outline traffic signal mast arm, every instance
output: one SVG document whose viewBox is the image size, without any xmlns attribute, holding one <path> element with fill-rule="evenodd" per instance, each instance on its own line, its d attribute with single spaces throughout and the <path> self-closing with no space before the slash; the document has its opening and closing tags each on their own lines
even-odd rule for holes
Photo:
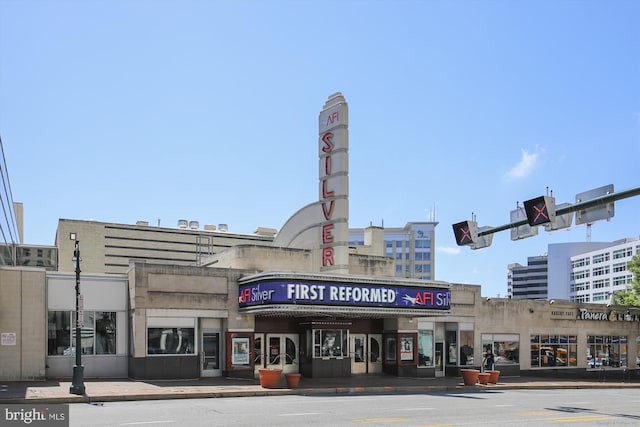
<svg viewBox="0 0 640 427">
<path fill-rule="evenodd" d="M 629 189 L 605 195 L 589 200 L 564 207 L 556 209 L 556 216 L 560 216 L 569 213 L 597 206 L 602 206 L 614 201 L 640 195 L 640 185 Z M 480 231 L 480 229 L 477 234 L 479 237 L 529 224 L 527 218 L 508 224 Z"/>
</svg>

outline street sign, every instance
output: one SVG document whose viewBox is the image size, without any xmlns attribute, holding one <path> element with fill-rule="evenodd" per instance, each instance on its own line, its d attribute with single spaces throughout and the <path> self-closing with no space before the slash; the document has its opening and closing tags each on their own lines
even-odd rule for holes
<svg viewBox="0 0 640 427">
<path fill-rule="evenodd" d="M 517 227 L 511 228 L 511 240 L 517 240 L 526 238 L 538 235 L 538 227 L 533 227 L 527 224 L 525 224 Z M 511 211 L 510 215 L 511 223 L 515 223 L 521 220 L 526 219 L 526 215 L 524 207 L 519 207 L 515 210 Z"/>
<path fill-rule="evenodd" d="M 545 231 L 549 232 L 567 228 L 571 226 L 573 219 L 573 212 L 571 212 L 561 215 L 556 215 L 555 220 L 549 223 L 544 224 Z M 556 205 L 556 211 L 568 208 L 573 205 L 569 203 L 562 203 Z"/>
<path fill-rule="evenodd" d="M 614 216 L 614 203 L 610 202 L 596 206 L 578 210 L 576 213 L 576 225 L 592 223 L 601 220 L 608 220 Z M 576 195 L 576 203 L 585 202 L 603 196 L 611 194 L 614 192 L 614 188 L 613 183 L 609 185 L 587 191 Z"/>
<path fill-rule="evenodd" d="M 493 238 L 493 234 L 487 234 L 482 236 L 478 236 L 477 240 L 472 246 L 471 244 L 471 249 L 479 249 L 487 247 L 491 245 Z M 484 232 L 488 231 L 494 227 L 488 226 L 478 227 L 478 232 Z"/>
</svg>

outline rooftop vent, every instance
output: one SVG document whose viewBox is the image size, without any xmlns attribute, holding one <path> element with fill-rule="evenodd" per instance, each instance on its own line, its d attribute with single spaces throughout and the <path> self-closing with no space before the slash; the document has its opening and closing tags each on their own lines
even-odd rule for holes
<svg viewBox="0 0 640 427">
<path fill-rule="evenodd" d="M 208 224 L 204 225 L 204 230 L 207 231 L 215 231 L 216 229 L 216 225 L 212 224 Z"/>
<path fill-rule="evenodd" d="M 184 219 L 180 219 L 179 221 L 178 219 L 177 227 L 181 229 L 185 229 L 188 228 L 188 221 Z"/>
<path fill-rule="evenodd" d="M 219 231 L 226 232 L 228 231 L 228 224 L 219 224 L 218 227 Z"/>
<path fill-rule="evenodd" d="M 194 220 L 190 221 L 189 222 L 189 228 L 192 229 L 199 229 L 199 222 L 197 221 L 192 221 Z"/>
<path fill-rule="evenodd" d="M 149 226 L 149 222 L 147 221 L 137 221 L 136 224 L 138 226 Z"/>
<path fill-rule="evenodd" d="M 259 227 L 254 230 L 255 235 L 256 234 L 262 236 L 268 236 L 272 237 L 273 236 L 277 233 L 277 229 L 264 227 Z"/>
</svg>

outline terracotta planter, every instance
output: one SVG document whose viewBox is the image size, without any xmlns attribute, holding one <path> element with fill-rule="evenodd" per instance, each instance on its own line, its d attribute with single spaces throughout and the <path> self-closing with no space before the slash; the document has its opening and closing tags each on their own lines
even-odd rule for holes
<svg viewBox="0 0 640 427">
<path fill-rule="evenodd" d="M 479 370 L 471 369 L 461 369 L 461 373 L 464 385 L 467 386 L 472 385 L 476 385 L 480 372 Z"/>
<path fill-rule="evenodd" d="M 276 388 L 279 386 L 282 369 L 259 369 L 260 385 L 265 388 Z"/>
<path fill-rule="evenodd" d="M 489 371 L 485 371 L 490 374 L 489 381 L 489 383 L 493 384 L 497 384 L 500 373 L 500 371 L 496 370 L 487 370 Z"/>
<path fill-rule="evenodd" d="M 487 385 L 489 381 L 490 375 L 488 372 L 478 373 L 478 382 L 483 385 Z"/>
<path fill-rule="evenodd" d="M 299 373 L 287 373 L 289 374 L 285 374 L 285 378 L 286 382 L 288 388 L 296 388 L 298 387 L 301 376 L 301 374 Z"/>
</svg>

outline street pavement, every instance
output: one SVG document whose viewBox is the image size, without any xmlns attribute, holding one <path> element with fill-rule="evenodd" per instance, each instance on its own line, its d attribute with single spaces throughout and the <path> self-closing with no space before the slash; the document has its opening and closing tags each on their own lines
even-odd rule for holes
<svg viewBox="0 0 640 427">
<path fill-rule="evenodd" d="M 330 395 L 453 392 L 474 392 L 509 389 L 568 389 L 591 388 L 640 388 L 640 381 L 636 379 L 629 381 L 613 378 L 597 380 L 563 379 L 554 379 L 538 377 L 500 377 L 497 384 L 464 386 L 460 377 L 424 378 L 408 378 L 391 376 L 384 375 L 368 375 L 334 378 L 302 378 L 298 388 L 287 388 L 283 377 L 278 388 L 263 388 L 258 379 L 206 378 L 191 380 L 163 381 L 138 381 L 127 379 L 110 379 L 104 380 L 84 379 L 85 395 L 75 395 L 70 393 L 71 381 L 0 381 L 0 404 L 28 403 L 32 404 L 51 403 L 90 403 L 94 402 L 229 397 L 283 395 L 299 394 L 304 395 Z"/>
</svg>

